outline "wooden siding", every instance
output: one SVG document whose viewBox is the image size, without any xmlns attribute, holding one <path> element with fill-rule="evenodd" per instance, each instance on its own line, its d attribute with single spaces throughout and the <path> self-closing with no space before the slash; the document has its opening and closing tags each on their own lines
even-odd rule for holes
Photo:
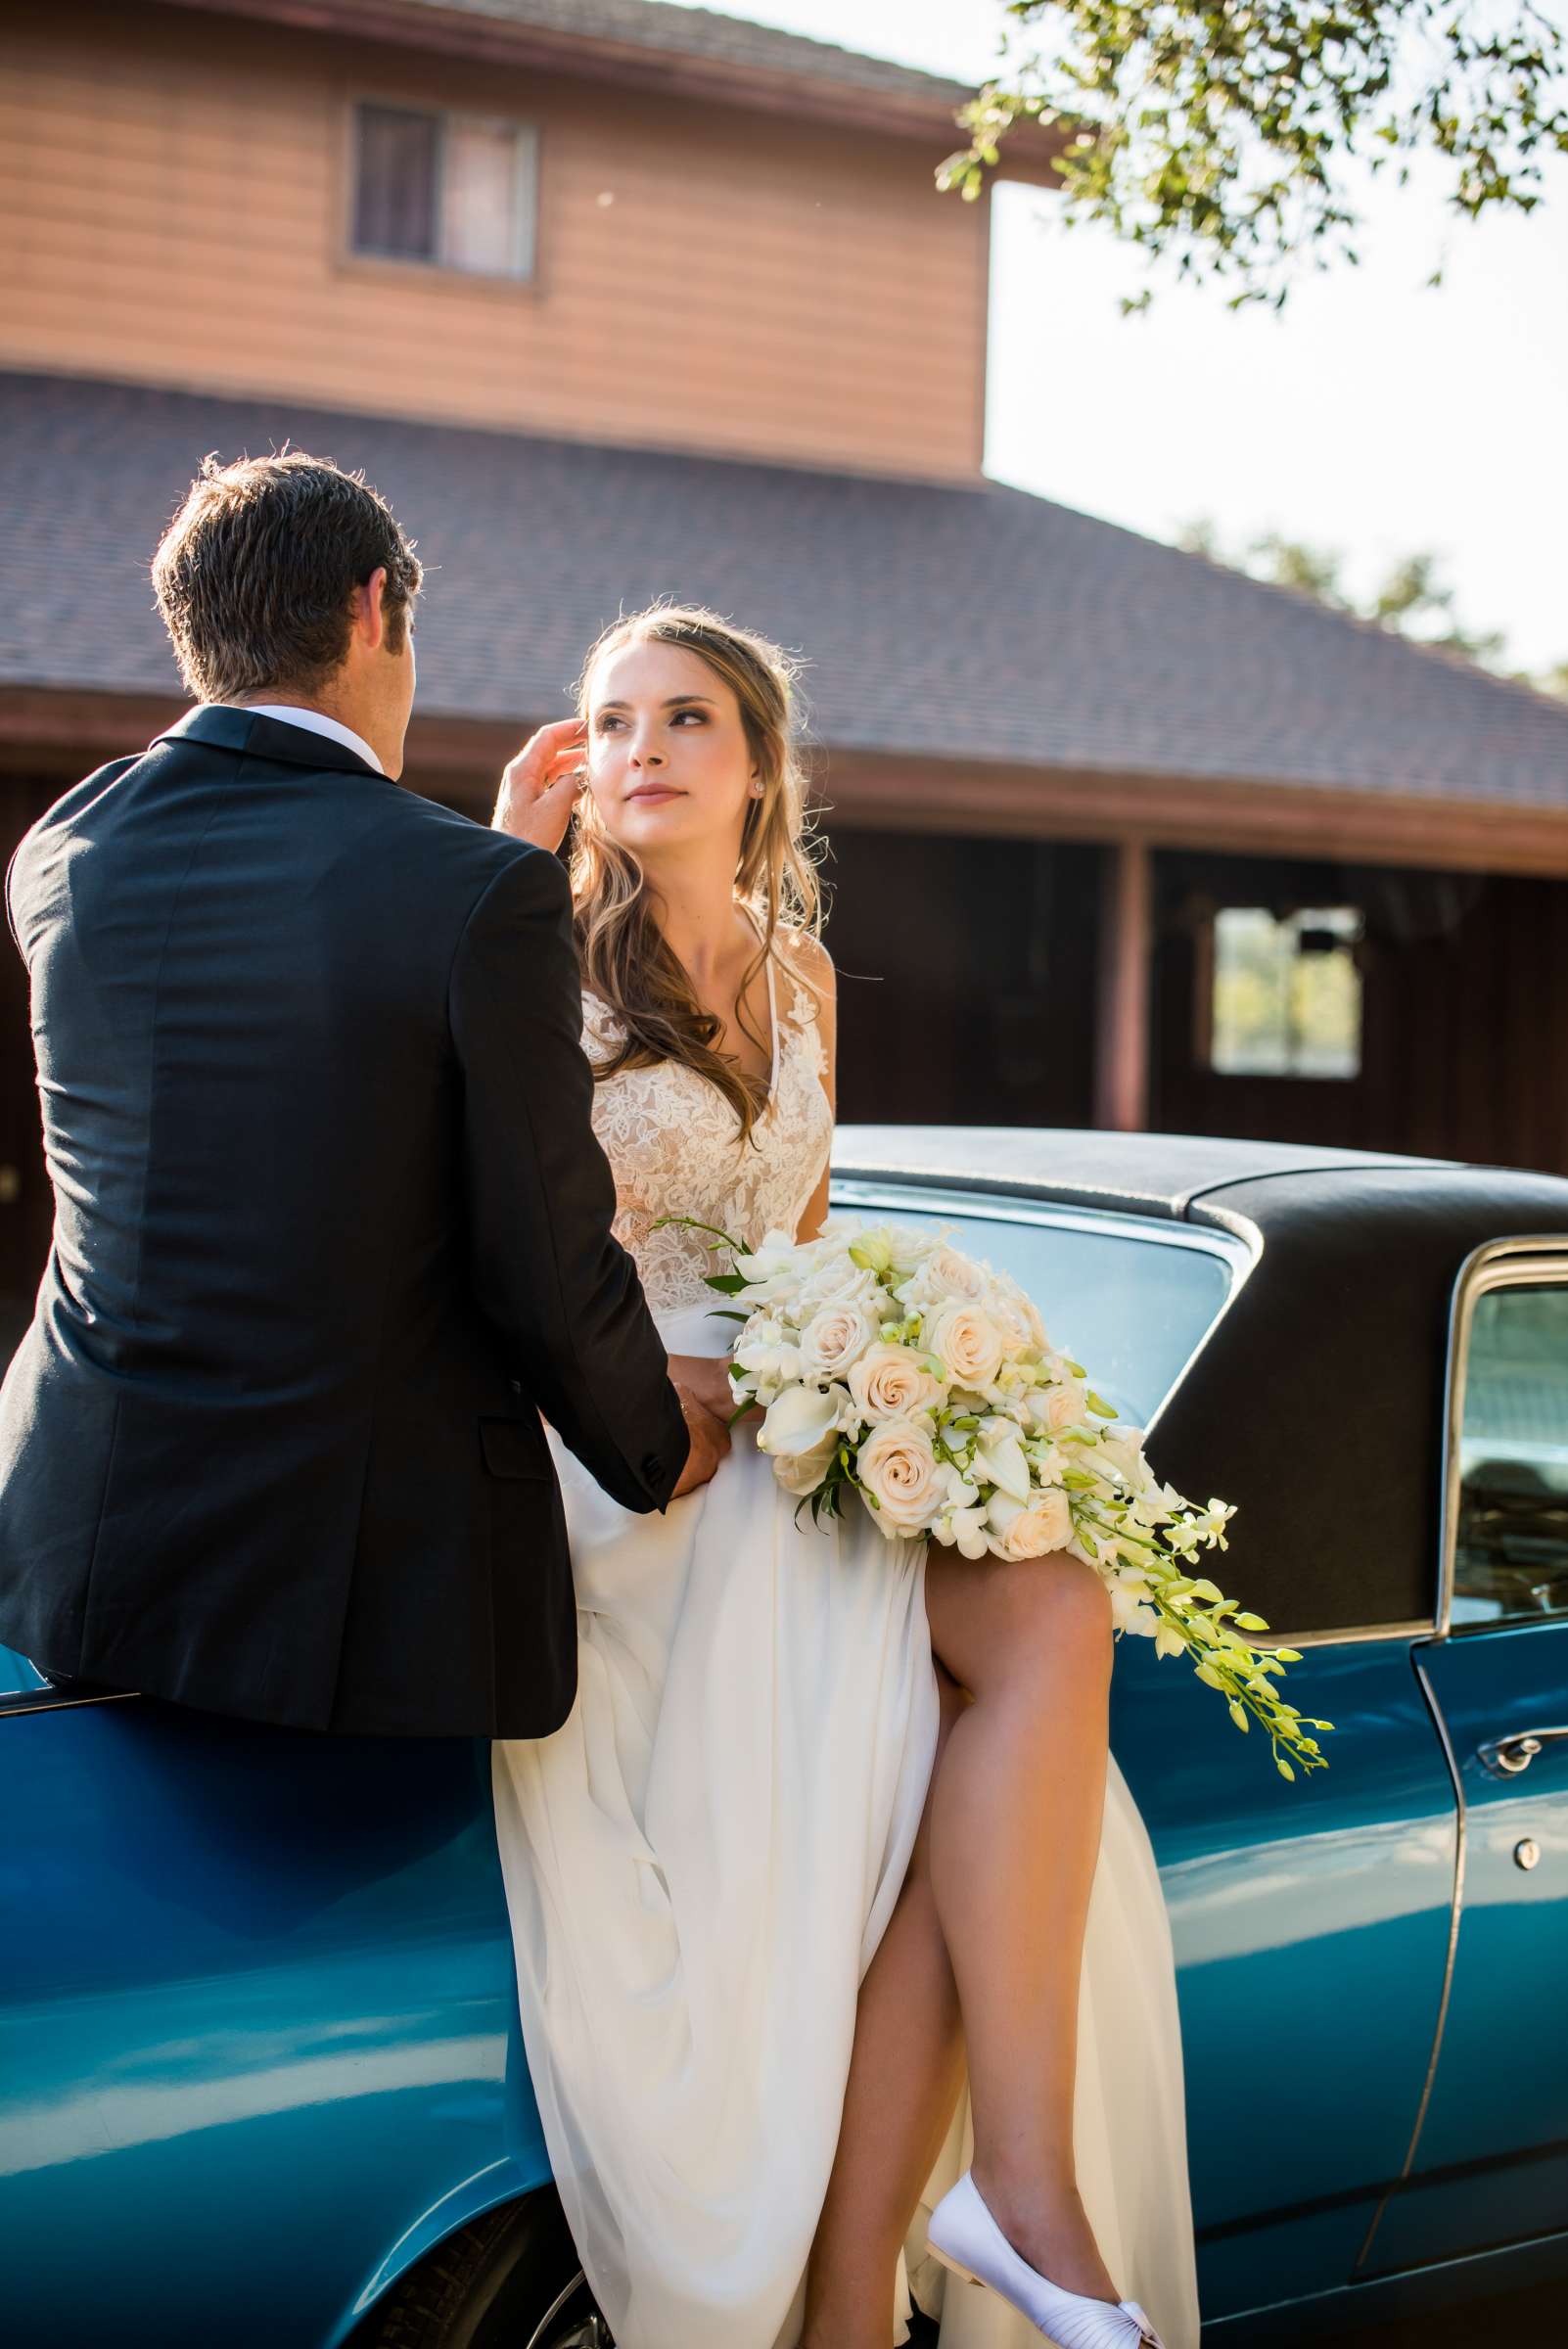
<svg viewBox="0 0 1568 2349">
<path fill-rule="evenodd" d="M 974 479 L 980 468 L 984 412 L 988 209 L 936 195 L 924 146 L 603 87 L 141 6 L 131 11 L 68 5 L 9 27 L 0 74 L 0 362 L 18 366 L 585 438 L 938 479 Z M 526 286 L 346 255 L 348 109 L 355 96 L 504 115 L 540 126 L 538 277 Z"/>
<path fill-rule="evenodd" d="M 1333 865 L 1300 866 L 1191 854 L 1157 857 L 1157 936 L 1152 972 L 1154 1045 L 1149 1125 L 1156 1129 L 1409 1152 L 1568 1174 L 1568 883 L 1554 879 Z M 1344 1081 L 1222 1075 L 1200 1065 L 1195 1048 L 1203 969 L 1201 902 L 1350 904 L 1363 908 L 1361 1070 Z"/>
</svg>

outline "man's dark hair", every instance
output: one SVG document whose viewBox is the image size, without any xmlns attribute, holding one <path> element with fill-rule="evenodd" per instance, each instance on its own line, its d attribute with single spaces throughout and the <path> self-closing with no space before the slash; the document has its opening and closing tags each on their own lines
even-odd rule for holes
<svg viewBox="0 0 1568 2349">
<path fill-rule="evenodd" d="M 347 655 L 351 595 L 379 567 L 387 570 L 384 603 L 390 651 L 400 652 L 423 570 L 387 503 L 362 478 L 299 450 L 222 465 L 210 454 L 156 551 L 152 575 L 158 601 L 187 689 L 202 702 L 223 702 L 279 689 L 301 695 L 320 690 Z"/>
</svg>

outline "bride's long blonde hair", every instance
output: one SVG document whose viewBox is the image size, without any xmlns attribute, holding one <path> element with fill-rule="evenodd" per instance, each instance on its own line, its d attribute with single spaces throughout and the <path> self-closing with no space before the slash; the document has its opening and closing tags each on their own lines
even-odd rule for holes
<svg viewBox="0 0 1568 2349">
<path fill-rule="evenodd" d="M 761 793 L 746 804 L 734 893 L 758 924 L 761 944 L 739 990 L 741 1023 L 761 1051 L 766 1044 L 746 1023 L 744 1000 L 779 936 L 819 935 L 822 913 L 814 841 L 805 804 L 807 781 L 799 747 L 795 664 L 778 646 L 702 607 L 659 604 L 611 624 L 587 655 L 576 690 L 578 715 L 586 718 L 593 672 L 601 661 L 633 642 L 665 644 L 692 652 L 735 694 Z M 723 1023 L 700 1003 L 688 976 L 658 929 L 637 857 L 611 838 L 590 792 L 580 799 L 570 867 L 576 942 L 583 983 L 615 1012 L 623 1036 L 613 1055 L 596 1065 L 599 1079 L 670 1059 L 691 1068 L 715 1084 L 734 1107 L 744 1140 L 767 1103 L 768 1081 L 746 1073 L 714 1046 Z"/>
</svg>

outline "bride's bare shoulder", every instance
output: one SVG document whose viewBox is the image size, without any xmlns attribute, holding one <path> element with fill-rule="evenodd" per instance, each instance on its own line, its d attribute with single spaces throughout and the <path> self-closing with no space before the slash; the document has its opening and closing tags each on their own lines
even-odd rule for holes
<svg viewBox="0 0 1568 2349">
<path fill-rule="evenodd" d="M 836 974 L 829 951 L 815 934 L 798 925 L 781 923 L 775 933 L 775 941 L 782 962 L 792 978 L 807 990 L 818 1008 L 830 1008 L 836 998 Z"/>
</svg>

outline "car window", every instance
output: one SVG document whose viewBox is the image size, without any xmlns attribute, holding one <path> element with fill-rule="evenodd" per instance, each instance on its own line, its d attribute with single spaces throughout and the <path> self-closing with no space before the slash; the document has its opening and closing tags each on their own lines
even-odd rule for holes
<svg viewBox="0 0 1568 2349">
<path fill-rule="evenodd" d="M 1501 1285 L 1477 1297 L 1470 1325 L 1459 1446 L 1459 1493 L 1452 1619 L 1455 1623 L 1511 1621 L 1568 1615 L 1568 1285 Z"/>
<path fill-rule="evenodd" d="M 1014 1275 L 1039 1308 L 1051 1343 L 1084 1365 L 1097 1388 L 1125 1419 L 1145 1426 L 1174 1385 L 1226 1301 L 1234 1274 L 1227 1260 L 1206 1250 L 1099 1229 L 914 1212 L 899 1203 L 887 1220 L 946 1228 L 955 1247 Z M 853 1212 L 874 1221 L 878 1211 L 860 1207 Z"/>
</svg>

